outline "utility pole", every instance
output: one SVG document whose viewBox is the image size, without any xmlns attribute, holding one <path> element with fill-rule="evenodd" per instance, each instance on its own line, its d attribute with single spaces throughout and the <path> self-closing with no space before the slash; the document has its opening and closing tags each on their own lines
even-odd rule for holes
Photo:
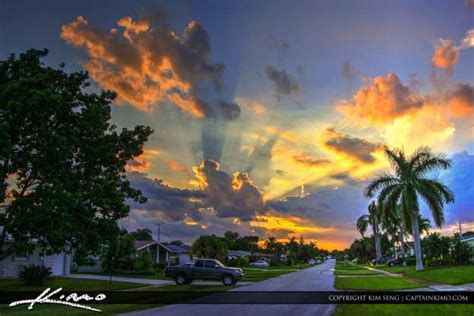
<svg viewBox="0 0 474 316">
<path fill-rule="evenodd" d="M 160 242 L 160 237 L 161 225 L 165 224 L 163 223 L 165 222 L 160 222 L 153 224 L 156 225 L 158 227 L 157 230 L 157 242 Z"/>
<path fill-rule="evenodd" d="M 458 221 L 459 231 L 459 237 L 461 241 L 462 239 L 462 232 L 461 225 L 460 221 Z"/>
</svg>

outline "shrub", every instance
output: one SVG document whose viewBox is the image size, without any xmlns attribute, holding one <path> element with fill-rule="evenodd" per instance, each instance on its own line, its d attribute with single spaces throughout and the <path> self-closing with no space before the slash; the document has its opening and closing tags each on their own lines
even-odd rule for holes
<svg viewBox="0 0 474 316">
<path fill-rule="evenodd" d="M 149 272 L 153 272 L 153 264 L 151 256 L 152 255 L 148 252 L 142 252 L 137 258 L 134 263 L 134 268 L 136 271 Z"/>
<path fill-rule="evenodd" d="M 229 266 L 236 267 L 243 267 L 248 266 L 248 265 L 247 261 L 243 258 L 239 257 L 235 258 L 234 258 L 228 261 L 227 265 Z"/>
<path fill-rule="evenodd" d="M 410 258 L 406 258 L 406 265 L 409 266 L 415 266 L 416 264 L 416 258 L 414 257 L 408 257 Z"/>
<path fill-rule="evenodd" d="M 457 238 L 455 236 L 453 243 L 453 248 L 452 257 L 455 263 L 458 264 L 467 264 L 473 254 L 473 251 L 471 247 L 466 243 L 462 242 Z"/>
<path fill-rule="evenodd" d="M 43 285 L 52 273 L 50 268 L 43 265 L 37 265 L 31 264 L 33 265 L 23 266 L 18 275 L 19 279 L 26 285 L 30 286 L 34 286 Z"/>
</svg>

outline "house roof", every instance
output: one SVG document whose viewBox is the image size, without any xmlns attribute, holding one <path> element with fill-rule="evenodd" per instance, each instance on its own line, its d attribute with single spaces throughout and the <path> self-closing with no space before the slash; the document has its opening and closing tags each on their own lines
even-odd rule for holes
<svg viewBox="0 0 474 316">
<path fill-rule="evenodd" d="M 168 251 L 172 253 L 190 253 L 190 249 L 176 245 L 168 244 L 157 243 Z"/>
<path fill-rule="evenodd" d="M 462 237 L 461 242 L 465 242 L 474 240 L 474 236 L 470 236 L 472 237 L 463 238 Z"/>
<path fill-rule="evenodd" d="M 228 250 L 227 253 L 228 256 L 233 257 L 244 257 L 251 256 L 251 252 L 240 250 Z"/>
<path fill-rule="evenodd" d="M 157 244 L 157 242 L 153 240 L 138 240 L 134 241 L 134 248 L 137 250 L 141 250 L 149 247 L 153 245 Z"/>
<path fill-rule="evenodd" d="M 190 247 L 188 246 L 183 246 L 183 247 L 175 245 L 166 244 L 152 240 L 136 240 L 138 241 L 134 241 L 134 246 L 136 250 L 141 250 L 156 245 L 158 245 L 163 248 L 167 251 L 171 253 L 190 253 Z"/>
</svg>

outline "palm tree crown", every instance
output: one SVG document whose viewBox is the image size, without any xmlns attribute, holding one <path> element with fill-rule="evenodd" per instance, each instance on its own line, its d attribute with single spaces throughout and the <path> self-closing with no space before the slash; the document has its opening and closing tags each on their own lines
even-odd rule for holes
<svg viewBox="0 0 474 316">
<path fill-rule="evenodd" d="M 436 179 L 431 179 L 427 177 L 428 173 L 440 169 L 446 169 L 451 166 L 451 162 L 443 153 L 433 153 L 429 147 L 419 147 L 411 156 L 407 157 L 403 150 L 397 149 L 392 150 L 385 146 L 385 153 L 393 168 L 394 173 L 386 173 L 379 176 L 371 182 L 366 189 L 365 196 L 373 199 L 378 192 L 378 202 L 382 208 L 382 212 L 386 215 L 395 212 L 398 204 L 400 204 L 402 216 L 410 220 L 412 230 L 415 241 L 415 248 L 420 248 L 419 237 L 419 227 L 418 223 L 419 207 L 418 198 L 420 197 L 425 201 L 431 212 L 436 225 L 440 227 L 444 221 L 444 216 L 443 209 L 445 204 L 454 202 L 454 195 L 451 190 Z M 417 255 L 417 270 L 423 270 L 421 259 L 421 248 Z"/>
</svg>

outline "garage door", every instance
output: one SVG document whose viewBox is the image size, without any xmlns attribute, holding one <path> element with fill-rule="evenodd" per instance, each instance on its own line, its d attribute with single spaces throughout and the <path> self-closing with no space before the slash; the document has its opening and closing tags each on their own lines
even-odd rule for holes
<svg viewBox="0 0 474 316">
<path fill-rule="evenodd" d="M 53 275 L 64 275 L 64 255 L 54 255 L 50 256 L 47 256 L 43 258 L 44 265 L 47 267 L 51 268 L 52 274 Z"/>
</svg>

